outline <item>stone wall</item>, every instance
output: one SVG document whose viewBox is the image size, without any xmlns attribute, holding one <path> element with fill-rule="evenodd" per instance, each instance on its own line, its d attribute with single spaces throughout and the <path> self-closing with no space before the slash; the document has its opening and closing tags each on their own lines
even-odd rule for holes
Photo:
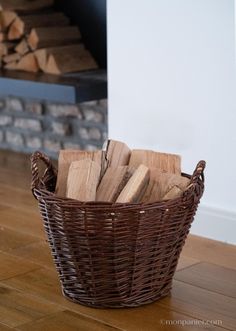
<svg viewBox="0 0 236 331">
<path fill-rule="evenodd" d="M 56 104 L 42 103 L 41 101 L 29 100 L 23 100 L 14 97 L 0 98 L 0 149 L 5 149 L 29 153 L 38 150 L 43 151 L 52 158 L 56 158 L 60 149 L 67 148 L 94 150 L 100 148 L 107 137 L 107 100 L 91 101 L 74 105 Z"/>
</svg>

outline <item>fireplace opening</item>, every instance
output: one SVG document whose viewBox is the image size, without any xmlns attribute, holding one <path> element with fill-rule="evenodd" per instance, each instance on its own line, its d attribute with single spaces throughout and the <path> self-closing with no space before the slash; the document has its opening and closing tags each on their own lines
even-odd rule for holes
<svg viewBox="0 0 236 331">
<path fill-rule="evenodd" d="M 73 103 L 107 97 L 107 82 L 106 75 L 107 63 L 106 0 L 60 0 L 56 1 L 50 0 L 23 0 L 18 2 L 11 0 L 0 0 L 1 9 L 0 16 L 0 60 L 1 65 L 0 80 L 0 94 L 4 95 L 9 92 L 19 97 L 42 98 L 46 100 Z"/>
<path fill-rule="evenodd" d="M 70 47 L 64 40 L 64 35 L 58 33 L 71 29 L 72 36 L 70 40 L 71 50 L 76 44 L 80 52 L 81 43 L 97 65 L 87 70 L 78 70 L 57 74 L 48 73 L 41 70 L 34 72 L 12 69 L 7 70 L 5 64 L 0 70 L 0 150 L 12 150 L 27 153 L 31 153 L 37 149 L 56 159 L 59 150 L 66 148 L 92 150 L 100 149 L 107 137 L 107 53 L 106 0 L 14 0 L 0 0 L 0 48 L 5 42 L 14 44 L 14 49 L 10 48 L 8 62 L 10 67 L 13 60 L 18 64 L 15 47 L 19 45 L 22 40 L 27 41 L 33 28 L 41 24 L 36 17 L 42 9 L 44 16 L 43 21 L 47 23 L 51 35 L 55 37 L 55 29 L 61 20 L 57 35 L 59 36 L 56 42 L 50 41 L 49 44 L 46 37 L 41 43 L 42 49 L 47 49 L 47 61 L 56 47 Z M 24 31 L 20 33 L 20 37 L 16 40 L 9 41 L 4 39 L 9 31 L 10 26 L 19 18 L 17 25 L 23 16 L 29 16 L 35 15 L 34 19 L 25 19 Z M 1 26 L 4 9 L 16 15 L 7 28 Z M 79 28 L 81 40 L 72 40 L 75 27 Z M 32 46 L 24 55 L 33 54 L 37 51 Z M 53 15 L 56 20 L 52 23 L 47 19 Z M 34 7 L 29 14 L 26 7 L 30 5 Z M 74 62 L 79 61 L 80 57 L 75 55 Z M 22 7 L 14 10 L 15 3 Z M 0 59 L 4 62 L 4 57 L 0 54 Z M 20 48 L 24 53 L 24 44 Z M 64 30 L 63 25 L 70 27 Z M 12 29 L 13 36 L 17 31 Z M 57 49 L 54 54 L 61 53 Z M 47 28 L 45 25 L 39 29 Z M 46 8 L 41 7 L 48 4 Z"/>
</svg>

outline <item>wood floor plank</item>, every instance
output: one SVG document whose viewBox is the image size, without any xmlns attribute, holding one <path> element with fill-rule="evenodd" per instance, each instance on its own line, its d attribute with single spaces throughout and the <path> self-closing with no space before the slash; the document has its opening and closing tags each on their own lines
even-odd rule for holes
<svg viewBox="0 0 236 331">
<path fill-rule="evenodd" d="M 232 269 L 236 270 L 236 246 L 213 240 L 199 237 L 194 235 L 189 235 L 183 248 L 182 255 L 188 257 L 200 260 L 200 261 L 207 262 L 226 267 Z"/>
<path fill-rule="evenodd" d="M 25 331 L 40 331 L 44 330 L 51 331 L 73 331 L 77 330 L 82 331 L 110 331 L 121 330 L 116 328 L 94 320 L 77 314 L 73 312 L 67 310 L 59 313 L 56 313 L 50 316 L 45 317 L 40 320 L 23 325 L 18 328 L 18 330 Z"/>
<path fill-rule="evenodd" d="M 31 182 L 31 176 L 29 168 L 29 174 L 27 175 L 25 170 L 20 172 L 21 171 L 15 171 L 14 176 L 14 181 L 15 187 L 19 187 L 22 189 L 26 190 L 30 190 Z M 11 176 L 13 171 L 9 169 L 3 168 L 1 166 L 0 177 L 0 182 L 1 186 L 3 184 L 8 185 L 8 186 L 12 184 Z"/>
<path fill-rule="evenodd" d="M 133 309 L 109 310 L 107 315 L 113 315 L 113 318 L 105 318 L 112 323 L 112 326 L 105 321 L 93 319 L 88 316 L 84 316 L 71 311 L 66 310 L 64 313 L 57 313 L 32 323 L 28 323 L 17 328 L 17 330 L 24 331 L 40 331 L 44 330 L 51 331 L 94 331 L 106 331 L 110 330 L 137 331 L 183 331 L 183 327 L 180 323 L 189 323 L 191 326 L 184 326 L 184 331 L 195 331 L 199 330 L 201 331 L 206 330 L 206 327 L 201 326 L 201 321 L 195 320 L 185 315 L 174 312 L 168 311 L 162 307 L 158 307 L 154 314 L 150 314 L 147 309 L 144 314 L 140 314 L 139 308 Z M 215 326 L 214 325 L 214 330 L 222 331 L 224 330 Z M 210 326 L 207 330 L 213 330 Z M 198 321 L 200 325 L 195 325 Z M 171 326 L 170 323 L 174 323 Z"/>
<path fill-rule="evenodd" d="M 161 320 L 187 320 L 192 319 L 186 314 L 173 312 L 171 309 L 163 307 L 158 302 L 138 308 L 132 309 L 95 309 L 72 303 L 63 297 L 61 293 L 60 286 L 56 273 L 48 269 L 40 269 L 6 280 L 1 283 L 23 291 L 27 294 L 36 295 L 44 299 L 58 304 L 64 307 L 64 309 L 70 310 L 88 317 L 101 321 L 106 324 L 111 325 L 122 330 L 137 331 L 137 330 L 150 331 L 169 330 L 170 326 L 161 324 Z M 192 325 L 190 329 L 186 328 L 185 331 L 202 330 L 198 326 L 195 330 Z M 178 325 L 173 328 L 173 331 L 182 330 L 182 326 Z"/>
<path fill-rule="evenodd" d="M 38 208 L 34 208 L 34 210 L 23 210 L 8 206 L 4 206 L 0 204 L 0 226 L 14 230 L 16 230 L 21 233 L 41 238 L 42 239 L 46 239 L 45 233 L 42 221 L 39 213 Z"/>
<path fill-rule="evenodd" d="M 0 331 L 12 331 L 16 329 L 11 328 L 7 327 L 9 326 L 3 325 L 1 322 L 0 325 Z"/>
<path fill-rule="evenodd" d="M 47 268 L 54 269 L 55 267 L 53 263 L 53 258 L 52 258 L 50 249 L 48 243 L 45 241 L 42 241 L 35 243 L 22 247 L 12 250 L 11 250 L 10 254 L 13 255 L 17 256 L 22 257 L 28 261 L 30 261 L 40 265 L 45 268 Z"/>
<path fill-rule="evenodd" d="M 179 261 L 178 260 L 177 270 L 181 270 L 189 267 L 190 266 L 194 265 L 200 262 L 199 260 L 184 256 L 185 255 L 181 255 Z"/>
<path fill-rule="evenodd" d="M 18 257 L 13 256 L 9 254 L 2 252 L 0 252 L 0 280 L 8 279 L 8 278 L 23 274 L 33 270 L 35 270 L 39 268 L 39 266 L 33 263 Z"/>
<path fill-rule="evenodd" d="M 190 284 L 218 293 L 231 297 L 236 298 L 236 270 L 231 269 L 211 264 L 207 263 L 200 263 L 183 270 L 178 271 L 175 275 L 175 279 Z"/>
<path fill-rule="evenodd" d="M 62 295 L 59 281 L 57 275 L 56 271 L 44 268 L 40 268 L 31 272 L 25 273 L 18 276 L 7 279 L 2 281 L 2 283 L 8 286 L 24 291 L 29 294 L 36 295 L 40 297 L 48 300 L 52 302 L 62 303 L 66 300 Z"/>
<path fill-rule="evenodd" d="M 18 209 L 22 211 L 30 209 L 34 211 L 37 207 L 37 203 L 35 199 L 33 197 L 30 191 L 29 189 L 29 191 L 9 185 L 1 184 L 0 187 L 0 197 L 1 205 L 13 207 L 12 206 L 19 208 Z"/>
<path fill-rule="evenodd" d="M 222 327 L 234 331 L 236 328 L 236 299 L 203 289 L 186 283 L 181 282 L 176 280 L 173 284 L 173 288 L 172 290 L 171 297 L 167 297 L 158 302 L 165 307 L 169 309 L 198 319 L 209 320 L 218 320 L 222 321 Z"/>
<path fill-rule="evenodd" d="M 37 297 L 33 296 L 26 295 L 22 292 L 16 290 L 2 285 L 0 285 L 0 321 L 6 325 L 10 327 L 14 327 L 30 322 L 35 322 L 36 320 L 48 315 L 63 310 L 60 306 L 45 301 Z"/>
<path fill-rule="evenodd" d="M 14 230 L 6 228 L 2 226 L 0 228 L 0 250 L 5 252 L 31 244 L 40 241 L 40 239 L 34 236 L 28 235 L 29 234 L 24 234 Z"/>
</svg>

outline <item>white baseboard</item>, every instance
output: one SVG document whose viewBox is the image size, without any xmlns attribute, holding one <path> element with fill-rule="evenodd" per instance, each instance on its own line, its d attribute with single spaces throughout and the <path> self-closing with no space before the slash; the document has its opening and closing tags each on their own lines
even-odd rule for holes
<svg viewBox="0 0 236 331">
<path fill-rule="evenodd" d="M 191 233 L 197 235 L 220 241 L 225 242 L 232 244 L 236 244 L 236 212 L 216 208 L 204 205 L 200 205 L 191 228 Z"/>
</svg>

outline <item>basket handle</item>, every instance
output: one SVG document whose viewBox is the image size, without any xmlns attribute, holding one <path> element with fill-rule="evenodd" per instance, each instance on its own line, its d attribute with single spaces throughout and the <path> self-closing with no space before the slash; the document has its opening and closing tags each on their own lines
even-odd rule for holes
<svg viewBox="0 0 236 331">
<path fill-rule="evenodd" d="M 39 161 L 42 161 L 47 167 L 44 173 L 44 174 L 47 172 L 53 176 L 57 176 L 57 172 L 51 161 L 48 156 L 47 157 L 44 153 L 37 151 L 33 153 L 30 159 L 31 161 L 31 170 L 32 174 L 31 189 L 34 196 L 35 196 L 34 191 L 34 190 L 38 188 L 40 183 L 44 185 L 42 178 L 39 177 L 39 169 L 38 165 Z"/>
<path fill-rule="evenodd" d="M 206 164 L 206 162 L 202 160 L 200 161 L 199 161 L 195 169 L 191 178 L 190 183 L 191 184 L 197 181 L 197 180 L 199 177 L 204 184 L 205 179 L 204 175 L 204 171 Z"/>
</svg>

